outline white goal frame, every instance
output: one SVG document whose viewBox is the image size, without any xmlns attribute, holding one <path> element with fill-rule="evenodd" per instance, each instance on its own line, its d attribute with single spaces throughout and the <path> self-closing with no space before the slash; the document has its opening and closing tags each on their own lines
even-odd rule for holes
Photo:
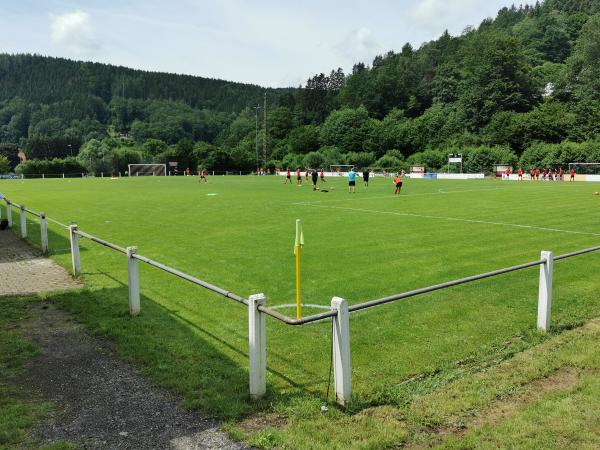
<svg viewBox="0 0 600 450">
<path fill-rule="evenodd" d="M 150 167 L 158 168 L 162 169 L 162 173 L 158 173 L 156 170 L 152 170 L 152 173 L 142 173 L 141 176 L 166 176 L 167 174 L 166 164 L 128 164 L 128 175 L 132 177 L 132 167 Z M 136 171 L 134 176 L 140 176 L 140 172 Z"/>
<path fill-rule="evenodd" d="M 595 162 L 591 163 L 585 162 L 580 163 L 578 162 L 571 162 L 568 164 L 569 168 L 569 172 L 571 171 L 573 167 L 582 166 L 598 166 L 599 170 L 600 168 L 600 162 Z"/>
</svg>

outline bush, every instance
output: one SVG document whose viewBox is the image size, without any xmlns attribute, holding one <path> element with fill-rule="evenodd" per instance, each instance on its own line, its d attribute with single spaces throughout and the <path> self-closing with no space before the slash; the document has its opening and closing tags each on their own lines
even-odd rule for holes
<svg viewBox="0 0 600 450">
<path fill-rule="evenodd" d="M 468 173 L 492 173 L 494 164 L 503 164 L 516 165 L 518 159 L 515 153 L 507 146 L 497 146 L 493 147 L 482 146 L 474 148 L 471 148 L 465 151 L 463 156 L 464 160 L 463 170 Z"/>
<path fill-rule="evenodd" d="M 304 167 L 313 168 L 323 168 L 325 161 L 325 157 L 321 153 L 317 152 L 310 152 L 303 158 L 302 162 Z"/>
<path fill-rule="evenodd" d="M 50 160 L 40 160 L 32 159 L 21 163 L 15 168 L 15 172 L 19 174 L 30 175 L 53 174 L 70 174 L 87 172 L 86 168 L 74 157 L 69 157 L 62 159 L 57 158 Z"/>
</svg>

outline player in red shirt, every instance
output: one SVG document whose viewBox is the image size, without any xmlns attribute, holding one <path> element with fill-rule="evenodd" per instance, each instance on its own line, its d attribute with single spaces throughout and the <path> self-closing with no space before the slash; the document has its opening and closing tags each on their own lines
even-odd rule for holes
<svg viewBox="0 0 600 450">
<path fill-rule="evenodd" d="M 530 172 L 530 180 L 535 180 L 535 170 L 531 169 Z"/>
<path fill-rule="evenodd" d="M 570 171 L 570 182 L 574 182 L 575 175 L 575 171 L 576 170 L 572 169 Z"/>
<path fill-rule="evenodd" d="M 559 181 L 563 181 L 563 171 L 562 167 L 560 167 L 559 174 Z"/>
<path fill-rule="evenodd" d="M 540 169 L 539 168 L 535 170 L 535 174 L 536 180 L 539 180 L 540 173 Z"/>
<path fill-rule="evenodd" d="M 519 181 L 522 181 L 523 170 L 520 167 L 517 171 Z"/>
<path fill-rule="evenodd" d="M 320 174 L 320 179 L 322 183 L 325 183 L 326 182 L 323 169 L 321 169 Z"/>
<path fill-rule="evenodd" d="M 542 174 L 542 180 L 546 180 L 546 170 L 544 167 Z"/>
<path fill-rule="evenodd" d="M 291 184 L 291 173 L 289 167 L 287 168 L 286 177 L 286 181 L 285 179 L 284 184 L 287 184 L 289 180 L 290 186 Z"/>
<path fill-rule="evenodd" d="M 296 172 L 297 178 L 297 185 L 300 186 L 302 185 L 302 179 L 300 167 L 298 167 Z"/>
</svg>

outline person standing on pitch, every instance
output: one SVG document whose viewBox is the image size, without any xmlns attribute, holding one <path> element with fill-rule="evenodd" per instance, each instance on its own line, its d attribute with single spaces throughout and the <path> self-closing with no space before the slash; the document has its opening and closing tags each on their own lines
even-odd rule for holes
<svg viewBox="0 0 600 450">
<path fill-rule="evenodd" d="M 313 191 L 315 191 L 319 188 L 317 188 L 318 177 L 318 173 L 317 169 L 313 169 L 311 175 L 312 183 L 313 187 Z"/>
<path fill-rule="evenodd" d="M 571 167 L 570 174 L 570 181 L 568 182 L 574 182 L 575 178 L 575 170 L 572 168 Z"/>
<path fill-rule="evenodd" d="M 363 172 L 363 179 L 365 187 L 368 187 L 369 179 L 369 171 L 368 169 L 364 169 Z"/>
<path fill-rule="evenodd" d="M 302 185 L 302 181 L 301 170 L 299 166 L 297 169 L 297 174 L 296 172 L 297 178 L 297 185 L 300 186 Z"/>
<path fill-rule="evenodd" d="M 321 183 L 325 183 L 326 182 L 325 179 L 324 172 L 322 168 L 321 167 L 320 176 Z"/>
<path fill-rule="evenodd" d="M 353 166 L 350 171 L 348 173 L 349 193 L 355 193 L 356 173 Z"/>
<path fill-rule="evenodd" d="M 400 194 L 403 182 L 403 180 L 401 174 L 399 174 L 394 178 L 395 190 L 395 195 L 399 195 Z"/>
<path fill-rule="evenodd" d="M 200 169 L 199 174 L 199 181 L 200 183 L 203 179 L 206 184 L 207 180 L 205 175 L 205 171 L 204 169 Z"/>
<path fill-rule="evenodd" d="M 291 184 L 291 173 L 289 167 L 287 168 L 286 177 L 286 181 L 285 179 L 284 184 L 287 184 L 289 180 L 290 186 Z"/>
</svg>

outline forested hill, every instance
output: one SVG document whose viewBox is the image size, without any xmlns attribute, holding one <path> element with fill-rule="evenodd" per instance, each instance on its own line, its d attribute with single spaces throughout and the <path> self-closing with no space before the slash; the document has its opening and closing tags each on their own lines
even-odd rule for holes
<svg viewBox="0 0 600 450">
<path fill-rule="evenodd" d="M 357 63 L 348 75 L 339 69 L 310 78 L 302 88 L 269 92 L 265 136 L 260 109 L 259 146 L 266 140 L 267 160 L 258 163 L 272 167 L 321 167 L 337 164 L 393 168 L 423 165 L 436 170 L 445 165 L 448 153 L 463 152 L 467 171 L 490 171 L 493 163 L 520 164 L 523 168 L 564 165 L 569 162 L 600 161 L 600 0 L 550 0 L 531 6 L 502 8 L 497 15 L 453 37 L 446 32 L 415 49 L 407 43 L 402 49 L 378 56 L 369 64 Z M 72 164 L 82 164 L 90 172 L 122 170 L 128 162 L 154 162 L 179 161 L 181 165 L 214 169 L 252 169 L 256 163 L 256 103 L 261 103 L 263 88 L 191 77 L 140 72 L 117 67 L 29 56 L 4 56 L 0 58 L 0 151 L 12 157 L 20 145 L 29 158 L 44 159 L 77 155 Z M 35 162 L 17 169 L 27 171 L 50 170 L 48 165 Z M 58 170 L 62 162 L 56 160 L 51 170 Z"/>
<path fill-rule="evenodd" d="M 0 54 L 0 101 L 20 97 L 28 102 L 45 104 L 63 101 L 70 98 L 96 97 L 108 104 L 115 97 L 123 96 L 127 98 L 137 99 L 172 100 L 181 101 L 195 108 L 206 109 L 225 112 L 238 112 L 251 104 L 261 103 L 265 88 L 254 85 L 194 76 L 137 70 L 120 66 L 33 55 L 14 55 Z"/>
</svg>

